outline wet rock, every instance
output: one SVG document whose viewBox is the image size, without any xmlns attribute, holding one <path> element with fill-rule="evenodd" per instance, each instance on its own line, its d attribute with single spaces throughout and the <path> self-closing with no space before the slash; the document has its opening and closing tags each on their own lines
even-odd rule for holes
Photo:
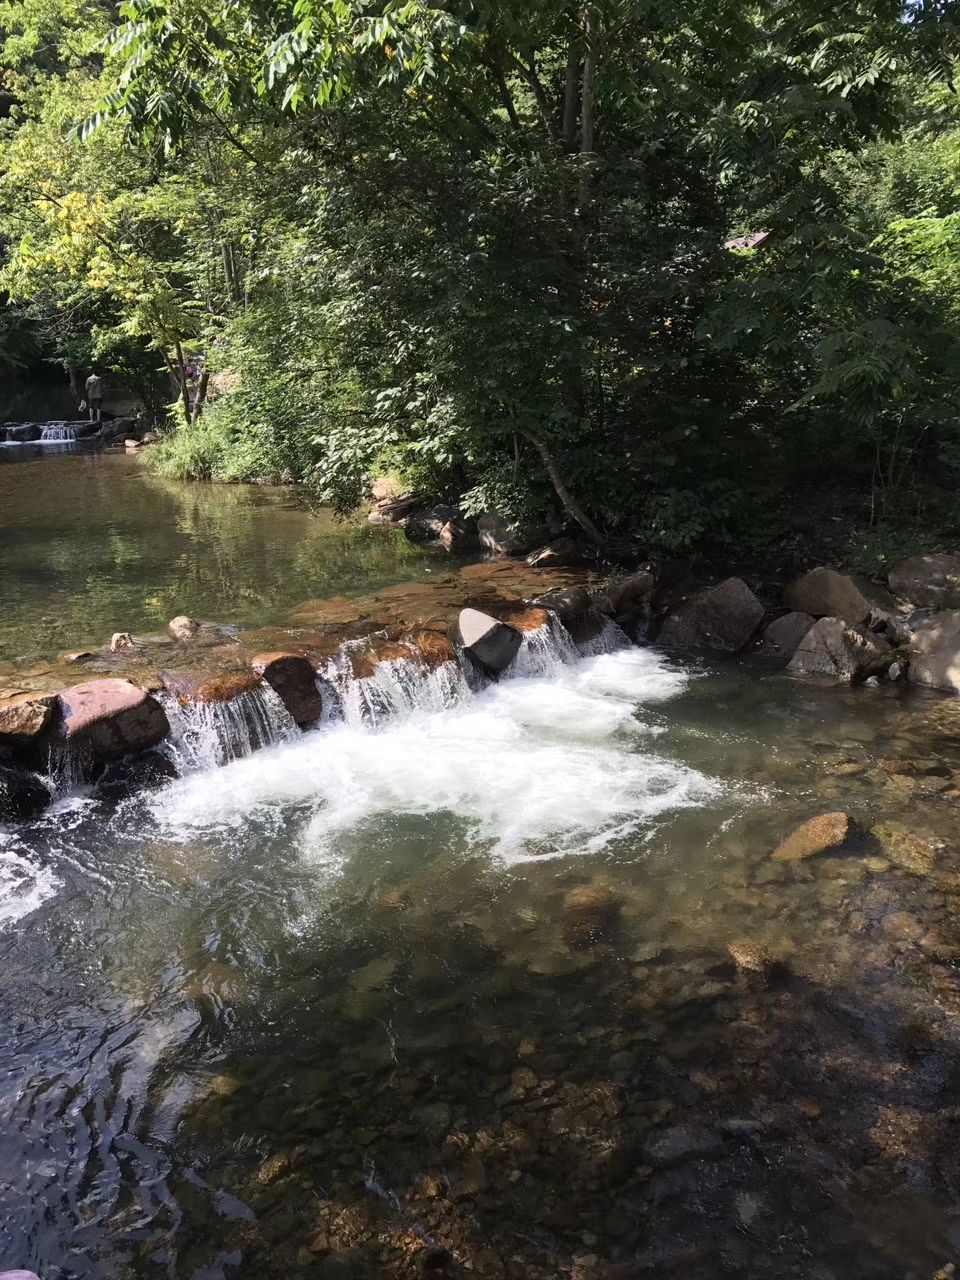
<svg viewBox="0 0 960 1280">
<path fill-rule="evenodd" d="M 26 745 L 36 740 L 50 724 L 57 702 L 56 695 L 23 695 L 0 704 L 0 742 L 18 746 Z"/>
<path fill-rule="evenodd" d="M 641 570 L 626 578 L 611 591 L 611 613 L 618 614 L 629 611 L 651 600 L 656 590 L 657 583 L 654 573 L 648 570 Z"/>
<path fill-rule="evenodd" d="M 772 856 L 775 861 L 788 862 L 805 860 L 828 851 L 836 851 L 847 841 L 852 831 L 852 824 L 848 814 L 841 812 L 821 814 L 805 822 L 777 847 Z"/>
<path fill-rule="evenodd" d="M 321 717 L 323 709 L 322 698 L 317 686 L 316 672 L 311 662 L 301 654 L 285 652 L 272 652 L 255 655 L 251 662 L 252 670 L 266 681 L 277 694 L 299 727 L 304 728 L 316 723 Z"/>
<path fill-rule="evenodd" d="M 948 554 L 930 554 L 908 558 L 895 567 L 888 576 L 889 585 L 895 595 L 917 606 L 938 609 L 952 609 L 960 607 L 960 556 Z"/>
<path fill-rule="evenodd" d="M 62 655 L 63 661 L 71 665 L 81 665 L 95 659 L 97 655 L 91 651 L 70 651 L 66 652 Z"/>
<path fill-rule="evenodd" d="M 183 705 L 222 702 L 227 702 L 260 686 L 263 677 L 253 669 L 241 668 L 217 673 L 191 673 L 161 672 L 163 687 L 177 698 Z"/>
<path fill-rule="evenodd" d="M 724 1151 L 724 1140 L 720 1134 L 701 1126 L 680 1124 L 661 1131 L 648 1140 L 645 1149 L 645 1156 L 656 1166 L 667 1166 L 677 1164 L 687 1159 L 719 1155 Z"/>
<path fill-rule="evenodd" d="M 737 940 L 728 944 L 727 950 L 740 973 L 757 975 L 767 978 L 775 976 L 782 968 L 782 961 L 778 960 L 766 946 L 747 940 Z"/>
<path fill-rule="evenodd" d="M 784 601 L 790 609 L 820 618 L 828 617 L 839 618 L 848 623 L 854 625 L 866 622 L 871 615 L 871 605 L 852 577 L 825 567 L 819 567 L 810 571 L 788 586 L 784 592 Z"/>
<path fill-rule="evenodd" d="M 563 902 L 563 935 L 569 945 L 583 946 L 607 939 L 616 929 L 620 919 L 622 900 L 609 886 L 597 880 L 570 890 L 565 896 Z"/>
<path fill-rule="evenodd" d="M 6 438 L 9 442 L 26 443 L 39 440 L 42 435 L 42 427 L 38 424 L 7 424 L 6 429 Z"/>
<path fill-rule="evenodd" d="M 164 739 L 170 730 L 167 716 L 159 702 L 144 690 L 127 681 L 119 679 L 105 679 L 85 682 L 60 693 L 61 720 L 56 732 L 64 741 L 82 743 L 96 756 L 104 760 L 116 759 L 124 755 L 148 750 Z"/>
<path fill-rule="evenodd" d="M 658 638 L 659 645 L 669 649 L 703 649 L 734 653 L 744 648 L 761 622 L 764 610 L 758 599 L 741 579 L 732 577 L 681 605 L 667 615 Z"/>
<path fill-rule="evenodd" d="M 543 608 L 548 609 L 555 614 L 576 643 L 582 644 L 599 637 L 606 624 L 606 619 L 596 606 L 590 592 L 584 586 L 559 589 L 538 597 L 534 603 Z"/>
<path fill-rule="evenodd" d="M 882 674 L 894 660 L 896 653 L 881 637 L 871 635 L 846 624 L 842 619 L 830 617 L 820 619 L 807 631 L 786 668 L 791 674 L 802 677 L 814 677 L 855 682 L 860 682 L 875 674 Z"/>
<path fill-rule="evenodd" d="M 168 628 L 175 639 L 182 641 L 190 640 L 200 630 L 200 623 L 191 617 L 184 615 L 179 615 L 168 622 Z"/>
<path fill-rule="evenodd" d="M 910 637 L 908 645 L 909 665 L 907 674 L 910 683 L 960 693 L 960 608 L 934 613 L 918 626 Z"/>
<path fill-rule="evenodd" d="M 489 512 L 480 516 L 478 523 L 478 533 L 481 546 L 491 554 L 497 556 L 520 556 L 528 554 L 538 546 L 549 541 L 551 534 L 546 525 L 525 523 L 521 521 L 513 521 L 495 512 Z"/>
<path fill-rule="evenodd" d="M 522 633 L 513 627 L 477 610 L 468 608 L 460 611 L 454 632 L 454 641 L 483 669 L 495 675 L 506 669 L 515 658 L 522 643 Z"/>
<path fill-rule="evenodd" d="M 572 538 L 560 538 L 530 553 L 526 559 L 526 563 L 533 568 L 539 568 L 572 566 L 582 563 L 585 558 L 583 550 Z"/>
<path fill-rule="evenodd" d="M 434 632 L 424 631 L 417 631 L 404 636 L 403 641 L 412 648 L 425 666 L 432 670 L 448 663 L 456 663 L 457 658 L 456 650 L 448 637 Z"/>
<path fill-rule="evenodd" d="M 47 807 L 51 800 L 50 792 L 40 779 L 32 773 L 0 764 L 0 823 L 28 821 L 40 815 Z"/>
<path fill-rule="evenodd" d="M 109 646 L 110 651 L 114 653 L 129 650 L 136 649 L 137 646 L 132 636 L 129 632 L 119 632 L 113 634 Z"/>
<path fill-rule="evenodd" d="M 765 658 L 780 658 L 786 661 L 792 658 L 799 645 L 816 621 L 813 616 L 807 613 L 794 611 L 775 619 L 764 628 L 757 649 L 758 655 Z"/>
<path fill-rule="evenodd" d="M 475 550 L 480 545 L 475 522 L 465 518 L 457 520 L 449 520 L 443 524 L 438 535 L 438 541 L 447 551 L 456 554 L 466 554 Z"/>
<path fill-rule="evenodd" d="M 460 508 L 449 504 L 437 504 L 436 506 L 411 512 L 404 521 L 404 532 L 411 541 L 422 544 L 443 542 L 443 532 L 447 529 L 447 545 L 449 550 L 461 543 L 465 543 L 472 533 L 474 547 L 476 543 L 476 524 L 463 514 Z"/>
<path fill-rule="evenodd" d="M 95 792 L 97 797 L 110 803 L 117 803 L 140 791 L 158 787 L 178 776 L 176 768 L 170 759 L 156 750 L 110 762 L 97 781 Z"/>
</svg>

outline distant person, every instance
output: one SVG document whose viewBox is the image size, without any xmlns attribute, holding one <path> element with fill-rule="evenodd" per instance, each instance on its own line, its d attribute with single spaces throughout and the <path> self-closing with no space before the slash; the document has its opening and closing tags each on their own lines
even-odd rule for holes
<svg viewBox="0 0 960 1280">
<path fill-rule="evenodd" d="M 90 421 L 102 422 L 103 386 L 102 378 L 95 368 L 85 382 L 86 399 L 89 412 Z"/>
</svg>

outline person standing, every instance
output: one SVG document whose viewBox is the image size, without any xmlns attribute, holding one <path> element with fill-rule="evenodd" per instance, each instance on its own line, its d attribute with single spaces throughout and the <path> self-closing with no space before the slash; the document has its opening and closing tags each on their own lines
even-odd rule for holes
<svg viewBox="0 0 960 1280">
<path fill-rule="evenodd" d="M 95 367 L 85 382 L 85 389 L 90 421 L 102 422 L 103 386 L 102 378 Z"/>
</svg>

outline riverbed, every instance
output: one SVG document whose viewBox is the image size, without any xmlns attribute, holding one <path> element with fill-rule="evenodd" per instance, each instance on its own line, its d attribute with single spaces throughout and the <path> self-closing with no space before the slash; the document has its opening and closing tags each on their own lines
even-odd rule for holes
<svg viewBox="0 0 960 1280">
<path fill-rule="evenodd" d="M 167 621 L 180 613 L 236 626 L 254 627 L 277 620 L 287 608 L 310 598 L 369 590 L 385 584 L 426 577 L 436 561 L 395 530 L 374 529 L 361 520 L 339 521 L 326 511 L 309 512 L 293 490 L 267 486 L 189 484 L 152 477 L 140 457 L 76 446 L 72 448 L 8 448 L 0 454 L 0 661 L 52 657 L 58 652 L 102 646 L 117 631 L 147 634 L 165 630 Z"/>
</svg>

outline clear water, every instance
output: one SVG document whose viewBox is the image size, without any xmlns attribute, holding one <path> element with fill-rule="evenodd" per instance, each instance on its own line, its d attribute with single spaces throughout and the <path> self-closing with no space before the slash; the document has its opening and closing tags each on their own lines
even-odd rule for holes
<svg viewBox="0 0 960 1280">
<path fill-rule="evenodd" d="M 930 1277 L 959 1250 L 960 952 L 960 721 L 950 704 L 865 690 L 817 690 L 735 665 L 695 670 L 640 649 L 602 653 L 562 668 L 547 648 L 538 672 L 477 693 L 449 681 L 412 700 L 370 690 L 351 716 L 212 771 L 202 768 L 113 810 L 76 797 L 32 827 L 2 836 L 6 910 L 0 924 L 0 1264 L 33 1266 L 48 1280 L 76 1277 L 380 1277 L 430 1274 L 425 1248 L 450 1250 L 449 1276 L 677 1276 Z M 840 807 L 885 835 L 848 855 L 785 867 L 769 854 L 799 820 Z M 728 948 L 766 947 L 785 967 L 769 977 L 737 971 Z"/>
<path fill-rule="evenodd" d="M 434 561 L 396 531 L 336 521 L 327 513 L 305 512 L 291 491 L 267 487 L 183 484 L 152 478 L 139 458 L 64 445 L 37 451 L 9 448 L 0 455 L 0 661 L 104 644 L 116 630 L 150 634 L 179 613 L 247 627 L 275 620 L 288 608 L 313 597 L 366 591 L 389 582 L 420 578 Z"/>
</svg>

